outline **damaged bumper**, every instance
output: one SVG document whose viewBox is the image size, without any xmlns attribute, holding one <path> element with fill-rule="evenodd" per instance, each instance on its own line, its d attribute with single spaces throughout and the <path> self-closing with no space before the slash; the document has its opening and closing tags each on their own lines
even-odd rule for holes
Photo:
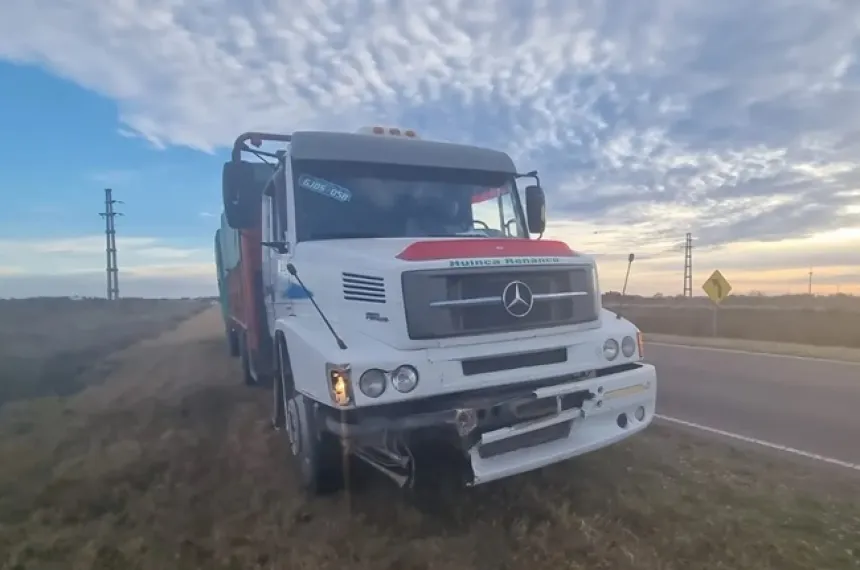
<svg viewBox="0 0 860 570">
<path fill-rule="evenodd" d="M 323 429 L 338 435 L 353 447 L 370 446 L 394 436 L 409 442 L 416 438 L 450 443 L 460 449 L 468 465 L 466 480 L 467 485 L 477 485 L 547 466 L 618 442 L 644 429 L 653 419 L 656 400 L 656 374 L 653 366 L 638 362 L 602 369 L 588 375 L 576 374 L 538 380 L 513 386 L 464 392 L 413 401 L 346 411 L 322 410 Z"/>
</svg>

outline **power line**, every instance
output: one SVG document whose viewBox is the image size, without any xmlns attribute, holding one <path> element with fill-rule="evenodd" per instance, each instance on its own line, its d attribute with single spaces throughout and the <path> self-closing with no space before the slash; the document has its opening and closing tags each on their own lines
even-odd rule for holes
<svg viewBox="0 0 860 570">
<path fill-rule="evenodd" d="M 105 211 L 98 214 L 105 219 L 106 255 L 107 299 L 110 300 L 115 300 L 119 298 L 118 272 L 116 240 L 115 217 L 125 215 L 114 210 L 114 204 L 123 202 L 113 199 L 111 188 L 105 188 Z"/>
<path fill-rule="evenodd" d="M 685 237 L 684 258 L 684 269 L 683 292 L 684 297 L 692 298 L 692 251 L 693 247 L 692 242 L 692 234 L 688 232 Z"/>
</svg>

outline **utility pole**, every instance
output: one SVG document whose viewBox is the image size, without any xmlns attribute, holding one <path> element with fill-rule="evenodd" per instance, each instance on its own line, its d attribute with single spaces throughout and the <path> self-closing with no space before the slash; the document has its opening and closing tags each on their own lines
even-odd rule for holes
<svg viewBox="0 0 860 570">
<path fill-rule="evenodd" d="M 115 300 L 119 298 L 118 272 L 117 259 L 115 220 L 115 216 L 121 216 L 124 214 L 114 211 L 114 204 L 123 202 L 113 199 L 110 187 L 105 189 L 105 211 L 98 214 L 105 219 L 106 255 L 107 298 L 107 300 Z"/>
<path fill-rule="evenodd" d="M 809 278 L 808 285 L 808 295 L 812 297 L 812 292 L 813 274 L 813 270 L 811 267 L 808 274 Z"/>
<path fill-rule="evenodd" d="M 692 298 L 692 234 L 688 232 L 685 237 L 684 262 L 683 296 L 687 298 Z"/>
</svg>

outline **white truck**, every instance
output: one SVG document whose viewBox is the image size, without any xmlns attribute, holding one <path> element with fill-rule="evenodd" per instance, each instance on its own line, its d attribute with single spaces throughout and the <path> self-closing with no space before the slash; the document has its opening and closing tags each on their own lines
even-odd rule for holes
<svg viewBox="0 0 860 570">
<path fill-rule="evenodd" d="M 273 389 L 273 424 L 285 432 L 304 488 L 313 494 L 334 491 L 343 484 L 343 454 L 354 455 L 403 485 L 411 485 L 422 462 L 413 452 L 415 441 L 442 442 L 459 453 L 464 485 L 475 485 L 533 470 L 611 445 L 646 428 L 655 416 L 656 368 L 642 361 L 642 336 L 634 324 L 602 307 L 595 260 L 559 241 L 541 239 L 545 226 L 545 198 L 536 172 L 520 175 L 508 154 L 482 147 L 424 140 L 409 130 L 375 126 L 355 133 L 306 131 L 283 135 L 246 133 L 238 137 L 223 171 L 224 212 L 228 225 L 244 235 L 260 235 L 261 278 L 251 294 L 260 298 L 259 354 L 272 355 L 251 374 Z M 263 143 L 281 143 L 278 151 L 262 150 Z M 531 177 L 535 183 L 520 190 L 518 181 Z M 249 152 L 271 163 L 246 161 Z"/>
</svg>

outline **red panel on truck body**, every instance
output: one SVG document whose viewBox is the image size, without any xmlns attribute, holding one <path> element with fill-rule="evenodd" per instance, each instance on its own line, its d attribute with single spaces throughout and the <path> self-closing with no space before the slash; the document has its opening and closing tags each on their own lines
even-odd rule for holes
<svg viewBox="0 0 860 570">
<path fill-rule="evenodd" d="M 507 238 L 494 239 L 490 238 L 472 238 L 431 241 L 418 241 L 408 246 L 395 257 L 405 261 L 425 261 L 447 259 L 487 258 L 502 257 L 568 257 L 577 255 L 565 242 L 551 240 L 538 240 Z"/>
<path fill-rule="evenodd" d="M 248 344 L 250 349 L 255 352 L 260 348 L 262 328 L 266 324 L 261 321 L 261 308 L 263 303 L 262 276 L 261 230 L 259 226 L 253 229 L 239 230 L 240 250 L 240 258 L 238 263 L 227 275 L 227 281 L 230 303 L 230 317 L 248 333 Z"/>
</svg>

